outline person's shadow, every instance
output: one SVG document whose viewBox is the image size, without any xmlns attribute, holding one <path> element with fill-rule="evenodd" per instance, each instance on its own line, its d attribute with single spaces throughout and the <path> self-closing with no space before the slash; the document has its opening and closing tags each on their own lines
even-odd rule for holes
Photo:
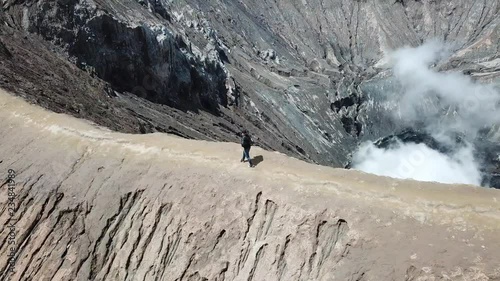
<svg viewBox="0 0 500 281">
<path fill-rule="evenodd" d="M 262 162 L 264 161 L 264 157 L 261 155 L 257 155 L 259 156 L 254 156 L 256 157 L 252 158 L 252 163 L 255 167 L 256 166 Z"/>
</svg>

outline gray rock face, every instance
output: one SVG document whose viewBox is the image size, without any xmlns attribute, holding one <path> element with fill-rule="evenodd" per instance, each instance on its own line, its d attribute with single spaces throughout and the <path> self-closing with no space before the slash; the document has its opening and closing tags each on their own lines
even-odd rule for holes
<svg viewBox="0 0 500 281">
<path fill-rule="evenodd" d="M 163 120 L 171 118 L 169 113 L 149 111 L 150 104 L 138 112 L 135 103 L 119 98 L 119 108 L 127 108 L 140 123 L 139 131 L 174 131 L 185 137 L 224 140 L 236 140 L 235 132 L 245 126 L 257 135 L 262 146 L 315 162 L 335 166 L 344 166 L 349 162 L 350 154 L 361 140 L 372 140 L 388 135 L 401 128 L 382 113 L 384 109 L 372 101 L 377 99 L 377 94 L 392 87 L 383 61 L 384 53 L 406 45 L 415 46 L 430 38 L 439 38 L 456 45 L 452 58 L 438 67 L 442 70 L 460 70 L 486 82 L 497 81 L 499 74 L 498 48 L 499 44 L 499 0 L 489 1 L 381 1 L 320 1 L 316 0 L 270 1 L 216 1 L 194 0 L 170 1 L 69 1 L 4 1 L 3 8 L 9 16 L 4 20 L 15 29 L 23 29 L 59 47 L 58 54 L 65 54 L 77 65 L 110 84 L 115 91 L 133 93 L 150 101 L 186 112 L 207 111 L 211 116 L 201 117 L 202 127 L 182 112 L 169 123 Z M 94 121 L 104 123 L 97 116 Z"/>
<path fill-rule="evenodd" d="M 0 55 L 4 58 L 9 59 L 13 56 L 12 55 L 10 52 L 3 43 L 3 42 L 0 41 Z"/>
<path fill-rule="evenodd" d="M 197 58 L 189 55 L 189 48 L 180 35 L 171 33 L 168 28 L 152 18 L 148 25 L 140 25 L 132 21 L 121 21 L 116 19 L 120 14 L 113 15 L 98 9 L 93 5 L 80 5 L 77 0 L 64 3 L 43 1 L 44 4 L 24 9 L 25 18 L 29 23 L 27 31 L 37 33 L 63 47 L 68 54 L 81 69 L 89 69 L 98 77 L 110 83 L 112 87 L 121 92 L 127 91 L 157 103 L 168 104 L 180 109 L 196 111 L 201 108 L 216 114 L 218 106 L 227 106 L 227 101 L 225 85 L 226 77 L 223 67 L 217 60 L 209 58 Z M 218 53 L 207 52 L 216 58 Z"/>
</svg>

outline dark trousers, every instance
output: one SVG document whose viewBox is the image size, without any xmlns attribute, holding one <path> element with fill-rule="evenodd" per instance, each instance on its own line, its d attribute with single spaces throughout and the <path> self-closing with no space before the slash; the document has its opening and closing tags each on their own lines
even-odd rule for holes
<svg viewBox="0 0 500 281">
<path fill-rule="evenodd" d="M 250 167 L 251 166 L 252 166 L 251 158 L 249 154 L 250 150 L 250 147 L 244 147 L 242 160 L 245 160 L 245 158 L 248 159 Z"/>
</svg>

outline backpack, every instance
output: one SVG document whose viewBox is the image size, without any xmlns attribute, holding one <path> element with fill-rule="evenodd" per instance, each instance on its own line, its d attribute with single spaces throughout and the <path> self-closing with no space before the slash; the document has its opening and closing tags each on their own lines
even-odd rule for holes
<svg viewBox="0 0 500 281">
<path fill-rule="evenodd" d="M 244 135 L 242 139 L 241 138 L 241 143 L 242 147 L 250 147 L 252 142 L 252 141 L 249 135 Z"/>
</svg>

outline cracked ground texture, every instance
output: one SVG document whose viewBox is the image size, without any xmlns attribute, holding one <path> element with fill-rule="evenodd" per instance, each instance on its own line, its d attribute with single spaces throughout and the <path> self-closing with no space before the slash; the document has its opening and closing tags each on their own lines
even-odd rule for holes
<svg viewBox="0 0 500 281">
<path fill-rule="evenodd" d="M 13 276 L 6 272 L 9 249 L 7 242 L 7 188 L 4 180 L 0 193 L 0 280 L 62 280 L 339 280 L 500 280 L 500 191 L 491 189 L 397 180 L 310 164 L 256 147 L 251 153 L 264 159 L 254 170 L 238 162 L 241 150 L 238 144 L 188 140 L 166 134 L 132 135 L 113 132 L 83 120 L 47 111 L 1 91 L 0 96 L 0 171 L 2 175 L 10 169 L 16 170 L 16 205 L 15 217 L 17 260 Z"/>
</svg>

